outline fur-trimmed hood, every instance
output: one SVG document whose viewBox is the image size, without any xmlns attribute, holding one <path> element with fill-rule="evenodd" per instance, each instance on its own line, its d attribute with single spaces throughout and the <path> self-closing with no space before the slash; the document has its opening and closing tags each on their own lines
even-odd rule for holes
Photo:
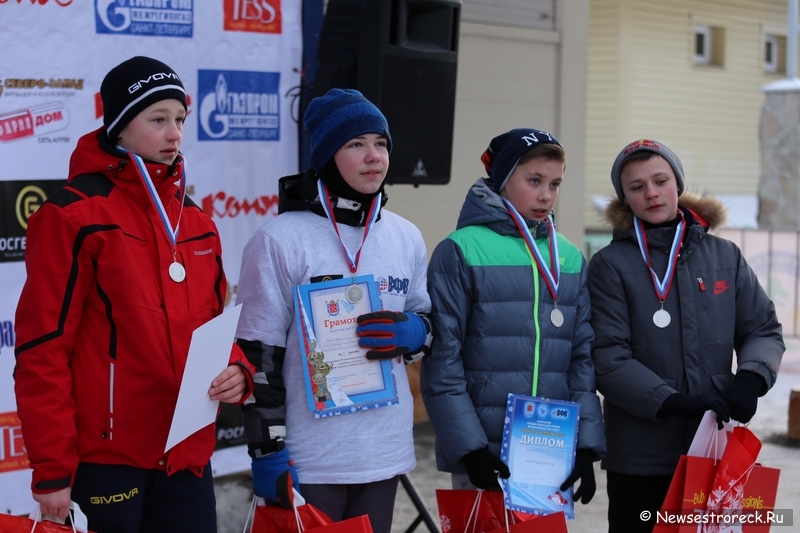
<svg viewBox="0 0 800 533">
<path fill-rule="evenodd" d="M 678 205 L 690 210 L 698 222 L 707 230 L 713 230 L 724 225 L 727 219 L 727 211 L 722 202 L 714 197 L 705 194 L 701 196 L 690 192 L 686 192 L 678 198 Z M 633 229 L 633 213 L 629 206 L 615 196 L 604 210 L 603 218 L 612 228 L 616 232 L 624 232 Z"/>
</svg>

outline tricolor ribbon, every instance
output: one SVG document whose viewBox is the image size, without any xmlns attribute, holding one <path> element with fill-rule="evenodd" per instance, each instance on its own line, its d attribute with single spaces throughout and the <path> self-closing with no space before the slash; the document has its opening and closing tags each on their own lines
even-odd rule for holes
<svg viewBox="0 0 800 533">
<path fill-rule="evenodd" d="M 560 264 L 556 232 L 549 215 L 546 219 L 548 227 L 550 258 L 550 268 L 545 262 L 524 219 L 509 201 L 505 198 L 501 198 L 508 211 L 519 230 L 549 290 L 555 301 L 557 300 L 558 290 L 560 278 Z"/>
<path fill-rule="evenodd" d="M 382 193 L 378 193 L 373 199 L 367 217 L 361 242 L 354 255 L 350 253 L 342 239 L 336 222 L 332 204 L 326 187 L 320 178 L 317 185 L 320 202 L 327 217 L 330 220 L 346 256 L 351 273 L 355 274 L 357 270 L 361 251 L 369 233 L 376 222 L 380 209 L 382 197 Z"/>
<path fill-rule="evenodd" d="M 182 154 L 183 159 L 182 166 L 182 171 L 180 179 L 180 207 L 177 221 L 175 226 L 173 227 L 169 219 L 164 206 L 158 194 L 155 186 L 151 178 L 141 157 L 118 146 L 117 148 L 129 154 L 133 162 L 136 170 L 142 181 L 154 207 L 158 213 L 165 231 L 170 242 L 172 251 L 174 257 L 177 244 L 177 238 L 186 192 L 186 161 Z"/>
<path fill-rule="evenodd" d="M 674 275 L 681 245 L 685 231 L 685 219 L 682 211 L 678 210 L 681 219 L 676 228 L 675 236 L 672 243 L 668 260 L 668 265 L 663 280 L 660 280 L 651 265 L 650 257 L 644 223 L 635 215 L 633 215 L 635 232 L 640 250 L 645 263 L 650 271 L 656 293 L 661 303 L 665 301 L 669 292 Z"/>
</svg>

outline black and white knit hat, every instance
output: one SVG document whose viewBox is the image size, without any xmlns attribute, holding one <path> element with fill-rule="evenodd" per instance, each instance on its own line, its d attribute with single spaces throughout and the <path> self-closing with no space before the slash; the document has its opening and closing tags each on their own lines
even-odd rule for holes
<svg viewBox="0 0 800 533">
<path fill-rule="evenodd" d="M 624 201 L 624 194 L 621 183 L 621 173 L 625 163 L 635 153 L 644 151 L 653 153 L 661 156 L 669 163 L 675 175 L 678 187 L 678 197 L 683 193 L 685 185 L 684 170 L 681 161 L 676 154 L 665 145 L 657 141 L 648 139 L 642 139 L 633 142 L 626 146 L 617 156 L 612 166 L 611 175 L 611 180 L 619 199 Z"/>
<path fill-rule="evenodd" d="M 169 66 L 158 60 L 142 56 L 136 56 L 116 66 L 105 76 L 100 89 L 104 113 L 104 124 L 110 142 L 114 144 L 123 128 L 144 109 L 156 102 L 167 99 L 177 99 L 187 109 L 186 93 L 180 78 Z"/>
</svg>

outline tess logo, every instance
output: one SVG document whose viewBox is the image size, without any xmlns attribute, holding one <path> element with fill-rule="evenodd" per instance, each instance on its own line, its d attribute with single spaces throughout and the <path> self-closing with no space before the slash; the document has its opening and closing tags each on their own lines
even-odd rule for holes
<svg viewBox="0 0 800 533">
<path fill-rule="evenodd" d="M 281 0 L 224 0 L 224 31 L 236 31 L 280 34 L 282 30 Z"/>
<path fill-rule="evenodd" d="M 29 468 L 29 464 L 22 436 L 21 424 L 15 411 L 7 413 L 0 413 L 0 473 L 18 470 L 23 470 Z"/>
</svg>

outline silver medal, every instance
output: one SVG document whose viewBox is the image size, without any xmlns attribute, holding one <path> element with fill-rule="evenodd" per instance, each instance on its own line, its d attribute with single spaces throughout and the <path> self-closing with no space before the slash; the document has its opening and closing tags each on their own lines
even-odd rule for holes
<svg viewBox="0 0 800 533">
<path fill-rule="evenodd" d="M 172 280 L 179 283 L 185 280 L 186 274 L 185 268 L 181 264 L 177 262 L 173 262 L 169 268 L 169 275 Z"/>
<path fill-rule="evenodd" d="M 348 302 L 352 304 L 356 304 L 362 300 L 363 296 L 363 289 L 356 284 L 352 284 L 346 289 L 345 296 Z"/>
<path fill-rule="evenodd" d="M 558 308 L 554 308 L 550 314 L 550 318 L 551 322 L 554 326 L 558 328 L 562 326 L 564 322 L 564 316 L 562 312 Z"/>
<path fill-rule="evenodd" d="M 669 313 L 664 309 L 660 309 L 654 313 L 653 317 L 653 321 L 656 326 L 660 328 L 665 328 L 669 325 L 671 321 L 671 317 Z"/>
</svg>

